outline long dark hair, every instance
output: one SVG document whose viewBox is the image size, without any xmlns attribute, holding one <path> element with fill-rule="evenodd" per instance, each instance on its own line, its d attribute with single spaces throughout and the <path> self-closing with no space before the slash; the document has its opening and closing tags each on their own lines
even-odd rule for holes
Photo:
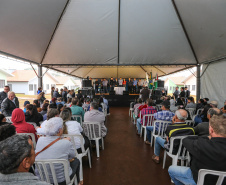
<svg viewBox="0 0 226 185">
<path fill-rule="evenodd" d="M 38 115 L 37 107 L 34 105 L 30 104 L 26 106 L 27 110 L 29 111 L 30 115 L 34 115 L 32 116 Z"/>
</svg>

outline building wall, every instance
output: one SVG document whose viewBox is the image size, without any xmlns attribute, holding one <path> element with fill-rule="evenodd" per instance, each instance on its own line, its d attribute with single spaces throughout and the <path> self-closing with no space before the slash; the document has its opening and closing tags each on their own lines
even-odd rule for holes
<svg viewBox="0 0 226 185">
<path fill-rule="evenodd" d="M 43 80 L 43 90 L 46 94 L 50 94 L 51 92 L 51 88 L 52 86 L 56 86 L 56 82 L 51 78 L 47 75 L 44 75 Z M 28 94 L 31 95 L 35 95 L 37 94 L 38 86 L 38 77 L 36 77 L 32 79 L 28 82 L 28 90 L 29 88 Z"/>
<path fill-rule="evenodd" d="M 0 72 L 0 78 L 1 82 L 0 87 L 0 91 L 3 91 L 5 85 L 7 85 L 7 79 L 6 75 Z"/>
<path fill-rule="evenodd" d="M 197 96 L 196 95 L 196 87 L 197 89 L 196 84 L 196 78 L 193 74 L 191 78 L 190 78 L 186 81 L 185 82 L 185 86 L 187 86 L 191 93 L 191 95 Z"/>
<path fill-rule="evenodd" d="M 10 89 L 16 93 L 19 93 L 27 95 L 28 93 L 28 82 L 8 82 L 8 86 L 9 84 L 12 88 Z"/>
</svg>

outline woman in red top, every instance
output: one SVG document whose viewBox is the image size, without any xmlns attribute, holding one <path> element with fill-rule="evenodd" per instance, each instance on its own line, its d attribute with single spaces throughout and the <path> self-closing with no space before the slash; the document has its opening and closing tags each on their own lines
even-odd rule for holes
<svg viewBox="0 0 226 185">
<path fill-rule="evenodd" d="M 127 80 L 123 79 L 123 87 L 126 87 L 126 81 Z"/>
<path fill-rule="evenodd" d="M 25 117 L 24 113 L 22 109 L 17 108 L 13 110 L 12 115 L 11 121 L 12 121 L 14 126 L 15 126 L 17 134 L 18 133 L 33 133 L 35 136 L 37 142 L 37 138 L 36 131 L 33 125 L 30 124 L 25 121 Z"/>
</svg>

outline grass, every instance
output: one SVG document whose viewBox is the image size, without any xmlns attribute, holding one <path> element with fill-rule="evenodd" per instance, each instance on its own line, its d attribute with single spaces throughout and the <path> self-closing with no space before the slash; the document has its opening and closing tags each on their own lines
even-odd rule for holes
<svg viewBox="0 0 226 185">
<path fill-rule="evenodd" d="M 30 95 L 20 94 L 16 94 L 16 97 L 18 97 L 19 103 L 19 107 L 22 109 L 24 109 L 24 102 L 26 101 L 30 101 L 31 105 L 33 102 L 33 100 L 37 99 L 37 95 Z M 51 99 L 51 95 L 50 94 L 46 94 L 48 95 L 45 95 L 46 99 L 50 100 Z"/>
</svg>

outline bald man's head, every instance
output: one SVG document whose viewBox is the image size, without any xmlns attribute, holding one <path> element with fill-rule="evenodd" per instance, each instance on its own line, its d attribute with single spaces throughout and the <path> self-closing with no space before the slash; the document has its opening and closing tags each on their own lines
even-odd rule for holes
<svg viewBox="0 0 226 185">
<path fill-rule="evenodd" d="M 177 116 L 178 120 L 183 121 L 185 121 L 187 119 L 188 115 L 187 111 L 183 109 L 180 109 L 176 111 L 175 114 Z"/>
</svg>

